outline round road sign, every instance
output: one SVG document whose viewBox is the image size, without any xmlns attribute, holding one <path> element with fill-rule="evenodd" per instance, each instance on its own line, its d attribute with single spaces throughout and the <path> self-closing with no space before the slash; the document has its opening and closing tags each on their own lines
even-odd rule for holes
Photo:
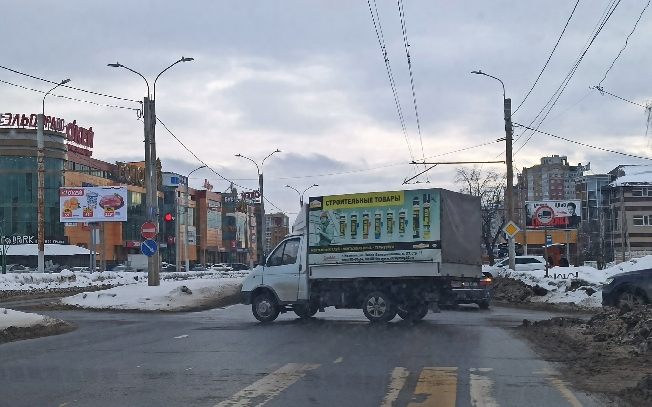
<svg viewBox="0 0 652 407">
<path fill-rule="evenodd" d="M 541 225 L 546 226 L 553 224 L 554 220 L 554 210 L 550 206 L 544 205 L 537 208 L 534 214 L 534 216 L 538 221 Z"/>
<path fill-rule="evenodd" d="M 152 257 L 158 250 L 158 246 L 156 242 L 152 240 L 144 240 L 141 245 L 141 249 L 142 253 L 149 257 Z"/>
<path fill-rule="evenodd" d="M 157 233 L 157 228 L 154 222 L 145 222 L 141 227 L 141 232 L 142 236 L 146 239 L 152 239 Z"/>
</svg>

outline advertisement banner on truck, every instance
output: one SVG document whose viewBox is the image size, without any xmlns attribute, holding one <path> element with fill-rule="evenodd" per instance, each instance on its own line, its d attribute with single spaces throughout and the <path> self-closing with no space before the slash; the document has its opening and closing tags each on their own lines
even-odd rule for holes
<svg viewBox="0 0 652 407">
<path fill-rule="evenodd" d="M 127 221 L 127 187 L 62 187 L 60 190 L 60 222 L 73 222 L 77 221 L 90 222 L 123 222 Z"/>
<path fill-rule="evenodd" d="M 548 201 L 525 201 L 526 211 L 526 227 L 529 229 L 542 229 L 546 228 L 557 229 L 574 229 L 578 228 L 581 221 L 581 200 L 552 200 Z"/>
<path fill-rule="evenodd" d="M 440 192 L 437 188 L 425 190 L 411 190 L 314 197 L 309 198 L 309 259 L 311 264 L 325 264 L 371 262 L 441 261 L 440 220 Z"/>
</svg>

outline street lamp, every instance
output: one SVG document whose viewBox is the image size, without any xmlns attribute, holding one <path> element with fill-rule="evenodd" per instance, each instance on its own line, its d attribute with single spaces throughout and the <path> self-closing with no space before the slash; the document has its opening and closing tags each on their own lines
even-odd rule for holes
<svg viewBox="0 0 652 407">
<path fill-rule="evenodd" d="M 44 177 L 45 173 L 44 162 L 44 123 L 45 99 L 54 89 L 71 81 L 68 79 L 64 79 L 45 93 L 42 103 L 42 113 L 37 116 L 37 178 L 38 182 L 37 191 L 37 222 L 38 234 L 37 238 L 38 248 L 38 272 L 43 274 L 45 265 L 44 258 L 44 246 L 45 242 L 44 225 Z"/>
<path fill-rule="evenodd" d="M 190 270 L 189 263 L 189 252 L 188 247 L 189 243 L 188 232 L 188 217 L 189 211 L 188 204 L 189 206 L 188 200 L 189 188 L 188 184 L 189 184 L 190 175 L 196 171 L 208 167 L 205 165 L 203 165 L 191 171 L 188 175 L 185 186 L 185 230 L 184 235 L 185 257 L 185 270 L 186 272 Z"/>
<path fill-rule="evenodd" d="M 260 168 L 257 162 L 250 158 L 240 154 L 234 155 L 237 157 L 246 159 L 252 162 L 256 165 L 258 176 L 259 182 L 259 186 L 261 197 L 261 232 L 260 243 L 263 251 L 262 256 L 264 260 L 266 253 L 265 247 L 266 231 L 266 224 L 264 204 L 263 176 L 263 168 L 265 160 L 273 155 L 273 154 L 282 152 L 280 151 L 282 150 L 276 149 L 262 160 Z"/>
<path fill-rule="evenodd" d="M 506 98 L 505 87 L 503 81 L 496 77 L 478 70 L 476 71 L 472 71 L 473 74 L 482 75 L 492 78 L 500 82 L 503 89 L 504 111 L 504 115 L 506 138 L 506 153 L 507 179 L 506 198 L 505 198 L 507 210 L 507 221 L 513 221 L 513 214 L 514 210 L 513 203 L 513 172 L 512 133 L 511 108 L 511 98 Z M 508 237 L 509 247 L 509 266 L 513 271 L 515 268 L 515 246 L 513 237 Z"/>
<path fill-rule="evenodd" d="M 146 205 L 147 221 L 157 220 L 158 212 L 158 200 L 157 191 L 158 185 L 156 169 L 156 154 L 155 131 L 156 120 L 155 109 L 155 86 L 158 79 L 163 73 L 178 63 L 192 61 L 193 58 L 182 57 L 166 68 L 157 75 L 154 82 L 154 94 L 150 94 L 150 88 L 149 83 L 143 75 L 136 71 L 118 62 L 107 64 L 107 66 L 117 68 L 123 68 L 136 74 L 142 78 L 146 83 L 147 87 L 147 96 L 144 98 L 143 105 L 144 139 L 145 147 L 145 173 Z M 154 256 L 148 258 L 148 285 L 153 286 L 160 286 L 159 261 L 158 251 Z"/>
<path fill-rule="evenodd" d="M 304 196 L 305 192 L 310 189 L 314 187 L 318 187 L 320 185 L 314 184 L 305 189 L 301 192 L 295 188 L 289 185 L 285 185 L 285 187 L 292 189 L 298 193 L 300 198 L 300 204 L 301 208 L 303 206 Z"/>
</svg>

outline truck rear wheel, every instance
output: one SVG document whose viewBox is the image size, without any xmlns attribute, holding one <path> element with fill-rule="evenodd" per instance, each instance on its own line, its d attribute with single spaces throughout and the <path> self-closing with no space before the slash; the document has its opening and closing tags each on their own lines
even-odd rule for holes
<svg viewBox="0 0 652 407">
<path fill-rule="evenodd" d="M 271 294 L 267 293 L 263 293 L 255 298 L 252 303 L 252 312 L 254 316 L 258 321 L 266 323 L 274 321 L 278 316 L 280 311 L 275 299 Z"/>
<path fill-rule="evenodd" d="M 379 292 L 371 292 L 365 299 L 363 303 L 363 311 L 366 317 L 372 322 L 390 322 L 396 315 L 396 311 L 394 308 L 392 303 L 386 294 Z"/>
<path fill-rule="evenodd" d="M 303 319 L 308 319 L 314 316 L 318 311 L 318 306 L 314 304 L 296 304 L 291 307 L 296 315 Z"/>
<path fill-rule="evenodd" d="M 428 311 L 428 304 L 423 303 L 419 304 L 413 304 L 398 306 L 397 311 L 398 315 L 404 320 L 412 322 L 416 322 L 420 321 L 427 315 Z"/>
</svg>

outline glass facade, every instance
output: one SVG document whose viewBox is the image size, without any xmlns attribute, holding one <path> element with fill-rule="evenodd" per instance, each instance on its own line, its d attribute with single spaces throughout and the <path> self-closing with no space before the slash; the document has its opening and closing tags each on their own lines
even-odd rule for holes
<svg viewBox="0 0 652 407">
<path fill-rule="evenodd" d="M 122 230 L 123 234 L 123 240 L 142 240 L 141 229 L 142 224 L 145 223 L 147 218 L 145 202 L 145 194 L 137 192 L 127 191 L 128 198 L 127 207 L 127 222 L 124 222 Z"/>
<path fill-rule="evenodd" d="M 0 156 L 0 225 L 6 234 L 27 235 L 37 236 L 38 232 L 37 210 L 38 200 L 38 185 L 37 158 L 26 156 Z M 59 220 L 59 188 L 64 186 L 64 169 L 65 161 L 61 159 L 45 157 L 44 163 L 45 169 L 44 187 L 45 221 L 44 235 L 50 237 L 64 237 L 64 225 Z"/>
</svg>

